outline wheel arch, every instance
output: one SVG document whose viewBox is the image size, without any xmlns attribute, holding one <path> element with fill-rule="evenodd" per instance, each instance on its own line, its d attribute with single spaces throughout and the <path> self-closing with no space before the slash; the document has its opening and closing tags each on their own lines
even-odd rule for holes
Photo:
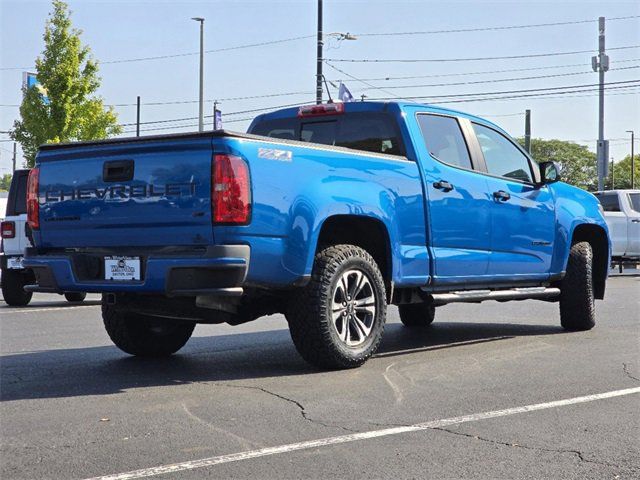
<svg viewBox="0 0 640 480">
<path fill-rule="evenodd" d="M 571 240 L 571 245 L 581 242 L 588 242 L 591 246 L 593 254 L 593 275 L 594 295 L 596 299 L 604 299 L 606 281 L 608 274 L 610 258 L 610 252 L 608 235 L 604 228 L 595 224 L 579 224 L 573 229 Z"/>
<path fill-rule="evenodd" d="M 388 229 L 382 220 L 371 216 L 338 214 L 326 218 L 321 225 L 314 252 L 316 253 L 321 249 L 332 245 L 349 244 L 361 247 L 373 257 L 377 264 L 383 277 L 388 296 L 392 293 L 391 284 L 393 276 L 393 262 L 390 237 Z"/>
</svg>

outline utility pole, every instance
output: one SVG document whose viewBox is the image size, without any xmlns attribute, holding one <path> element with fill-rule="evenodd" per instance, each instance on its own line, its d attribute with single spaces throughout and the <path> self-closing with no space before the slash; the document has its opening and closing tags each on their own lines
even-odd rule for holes
<svg viewBox="0 0 640 480">
<path fill-rule="evenodd" d="M 608 173 L 607 162 L 609 146 L 608 141 L 604 139 L 604 77 L 605 73 L 609 68 L 609 58 L 605 53 L 605 17 L 599 17 L 599 52 L 597 56 L 592 57 L 592 68 L 599 73 L 599 129 L 597 147 L 598 179 L 598 191 L 604 190 L 604 179 Z"/>
<path fill-rule="evenodd" d="M 15 172 L 16 168 L 17 150 L 17 144 L 15 141 L 13 144 L 13 148 L 12 167 L 12 174 Z"/>
<path fill-rule="evenodd" d="M 525 149 L 530 155 L 531 151 L 531 112 L 528 108 L 525 111 L 525 134 L 524 138 L 525 142 Z"/>
<path fill-rule="evenodd" d="M 635 188 L 634 178 L 635 174 L 635 170 L 634 149 L 634 131 L 632 130 L 628 130 L 630 131 L 626 131 L 626 133 L 631 133 L 631 189 Z"/>
<path fill-rule="evenodd" d="M 194 17 L 191 19 L 200 22 L 200 54 L 199 77 L 199 130 L 201 133 L 204 129 L 204 23 L 205 19 L 201 17 Z"/>
<path fill-rule="evenodd" d="M 318 0 L 317 15 L 317 61 L 316 84 L 316 104 L 321 104 L 323 95 L 322 76 L 323 78 L 323 31 L 322 33 L 323 25 L 323 0 Z"/>
<path fill-rule="evenodd" d="M 137 95 L 137 102 L 136 123 L 136 137 L 140 137 L 140 123 L 141 103 L 141 97 Z"/>
</svg>

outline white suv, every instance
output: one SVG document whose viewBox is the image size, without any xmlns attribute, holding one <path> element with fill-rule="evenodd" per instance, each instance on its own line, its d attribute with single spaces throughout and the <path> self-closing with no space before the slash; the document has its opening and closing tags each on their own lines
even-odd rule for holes
<svg viewBox="0 0 640 480">
<path fill-rule="evenodd" d="M 32 246 L 27 234 L 26 188 L 29 170 L 16 170 L 13 175 L 6 208 L 6 216 L 0 225 L 1 242 L 0 247 L 0 267 L 2 271 L 1 281 L 2 285 L 2 294 L 5 302 L 12 306 L 26 306 L 32 298 L 32 293 L 24 290 L 24 285 L 35 284 L 35 279 L 32 271 L 22 266 L 24 248 Z M 65 298 L 70 302 L 82 302 L 87 294 L 79 292 L 65 293 Z"/>
</svg>

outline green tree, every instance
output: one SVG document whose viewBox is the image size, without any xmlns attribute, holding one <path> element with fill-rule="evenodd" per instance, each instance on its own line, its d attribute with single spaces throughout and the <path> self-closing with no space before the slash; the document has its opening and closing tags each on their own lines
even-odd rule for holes
<svg viewBox="0 0 640 480">
<path fill-rule="evenodd" d="M 613 187 L 616 189 L 631 189 L 631 155 L 628 155 L 619 162 L 613 164 L 613 168 L 609 167 L 609 175 L 605 182 L 606 188 L 611 188 L 612 184 L 612 172 L 613 174 Z M 636 189 L 640 184 L 640 155 L 634 155 L 634 171 L 635 169 L 634 181 Z"/>
<path fill-rule="evenodd" d="M 596 154 L 592 152 L 585 146 L 580 145 L 573 142 L 554 139 L 548 140 L 536 138 L 531 140 L 531 156 L 539 163 L 547 161 L 557 161 L 562 167 L 562 181 L 587 190 L 595 190 L 597 187 L 597 167 Z M 521 145 L 524 145 L 524 138 L 517 139 Z"/>
<path fill-rule="evenodd" d="M 81 140 L 101 139 L 121 132 L 121 128 L 117 123 L 117 117 L 111 106 L 105 110 L 102 98 L 94 95 L 101 82 L 97 74 L 98 63 L 90 57 L 90 48 L 82 45 L 80 38 L 81 31 L 72 27 L 68 6 L 62 0 L 53 0 L 53 9 L 47 21 L 43 38 L 45 46 L 41 56 L 36 59 L 36 77 L 42 88 L 32 87 L 23 91 L 23 99 L 20 109 L 21 119 L 14 122 L 12 137 L 21 143 L 27 165 L 33 167 L 38 147 L 42 144 Z"/>
<path fill-rule="evenodd" d="M 12 175 L 13 174 L 5 174 L 1 176 L 0 177 L 0 191 L 8 191 L 11 183 Z"/>
</svg>

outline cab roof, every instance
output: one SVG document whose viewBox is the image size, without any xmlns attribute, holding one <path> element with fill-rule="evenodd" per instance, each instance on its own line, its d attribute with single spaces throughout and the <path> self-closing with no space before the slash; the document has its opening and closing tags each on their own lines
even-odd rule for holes
<svg viewBox="0 0 640 480">
<path fill-rule="evenodd" d="M 417 108 L 424 109 L 425 111 L 434 112 L 467 118 L 470 120 L 481 122 L 502 130 L 499 126 L 483 118 L 461 111 L 433 105 L 403 101 L 356 101 L 344 103 L 345 113 L 356 112 L 382 112 L 386 111 L 394 113 L 403 112 Z M 253 123 L 260 121 L 296 117 L 301 106 L 307 105 L 302 103 L 301 105 L 277 110 L 259 115 L 254 119 Z"/>
</svg>

